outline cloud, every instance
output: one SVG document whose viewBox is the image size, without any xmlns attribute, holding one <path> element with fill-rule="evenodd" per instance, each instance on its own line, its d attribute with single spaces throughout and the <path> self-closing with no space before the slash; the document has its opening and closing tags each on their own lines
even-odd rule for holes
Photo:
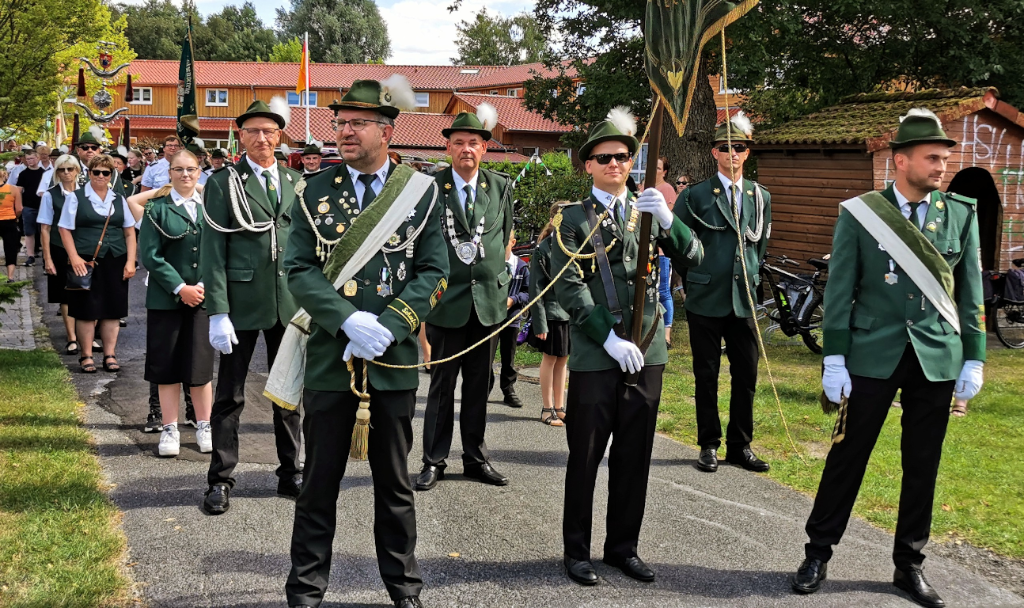
<svg viewBox="0 0 1024 608">
<path fill-rule="evenodd" d="M 465 0 L 457 12 L 450 14 L 447 8 L 453 0 L 397 0 L 390 2 L 378 2 L 380 12 L 386 23 L 391 41 L 392 55 L 385 62 L 392 65 L 450 65 L 452 58 L 458 55 L 455 41 L 457 37 L 456 23 L 469 20 L 484 7 L 491 14 L 510 15 L 523 12 L 532 12 L 534 1 L 530 0 L 524 2 L 472 0 Z"/>
</svg>

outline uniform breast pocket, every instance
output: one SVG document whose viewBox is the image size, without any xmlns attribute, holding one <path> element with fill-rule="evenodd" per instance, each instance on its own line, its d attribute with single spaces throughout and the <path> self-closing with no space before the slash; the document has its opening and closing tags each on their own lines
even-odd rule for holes
<svg viewBox="0 0 1024 608">
<path fill-rule="evenodd" d="M 949 264 L 952 265 L 958 261 L 962 255 L 962 249 L 961 242 L 956 239 L 951 239 L 947 240 L 935 241 L 935 246 L 938 251 Z"/>
<path fill-rule="evenodd" d="M 253 280 L 254 274 L 254 270 L 250 268 L 251 269 L 226 268 L 226 277 L 228 281 L 243 282 L 248 282 Z"/>
<path fill-rule="evenodd" d="M 503 287 L 508 284 L 511 279 L 511 275 L 507 269 L 503 271 L 497 277 L 499 287 Z"/>
</svg>

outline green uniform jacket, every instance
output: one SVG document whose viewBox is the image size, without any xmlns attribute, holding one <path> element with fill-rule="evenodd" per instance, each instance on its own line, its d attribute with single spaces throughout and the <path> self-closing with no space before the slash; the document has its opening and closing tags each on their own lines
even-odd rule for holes
<svg viewBox="0 0 1024 608">
<path fill-rule="evenodd" d="M 554 237 L 553 233 L 538 244 L 531 257 L 529 276 L 529 294 L 531 301 L 546 287 L 550 284 L 553 276 L 557 274 L 558 268 L 551 272 L 551 250 Z M 548 333 L 548 320 L 568 321 L 571 316 L 559 305 L 555 295 L 555 289 L 550 289 L 541 300 L 530 310 L 534 335 Z"/>
<path fill-rule="evenodd" d="M 674 211 L 688 227 L 694 230 L 704 247 L 705 253 L 703 262 L 686 273 L 685 310 L 709 317 L 723 317 L 731 313 L 743 318 L 752 318 L 744 277 L 734 216 L 730 208 L 729 196 L 716 173 L 713 177 L 684 190 L 676 200 Z M 761 188 L 764 204 L 761 234 L 756 242 L 744 241 L 746 273 L 752 295 L 760 281 L 759 268 L 765 253 L 770 232 L 771 218 L 770 194 L 762 187 L 744 178 L 742 182 L 742 210 L 740 221 L 742 231 L 756 233 L 758 227 L 754 187 Z"/>
<path fill-rule="evenodd" d="M 511 191 L 513 182 L 505 175 L 480 168 L 475 195 L 475 218 L 486 218 L 485 231 L 481 239 L 485 252 L 485 258 L 478 257 L 468 266 L 457 257 L 448 237 L 445 208 L 450 209 L 454 217 L 454 226 L 459 242 L 469 241 L 476 233 L 477 224 L 469 225 L 454 183 L 453 169 L 448 168 L 436 177 L 440 192 L 440 224 L 449 261 L 450 273 L 447 290 L 442 301 L 430 314 L 426 322 L 434 326 L 449 328 L 463 327 L 467 322 L 471 310 L 475 310 L 481 325 L 488 326 L 504 322 L 507 316 L 508 285 L 511 279 L 505 263 L 505 249 L 510 237 L 513 219 Z"/>
<path fill-rule="evenodd" d="M 952 269 L 955 301 L 963 335 L 957 335 L 900 267 L 895 267 L 897 283 L 890 285 L 885 280 L 891 258 L 850 213 L 841 212 L 835 226 L 829 276 L 824 296 L 823 355 L 845 355 L 850 374 L 882 379 L 889 378 L 896 368 L 909 342 L 913 344 L 926 377 L 931 381 L 956 380 L 965 360 L 985 360 L 986 343 L 977 218 L 973 200 L 935 191 L 923 225 L 937 228 L 923 231 Z M 898 203 L 891 186 L 882 193 L 893 205 Z"/>
<path fill-rule="evenodd" d="M 620 368 L 618 363 L 607 354 L 603 345 L 615 323 L 608 304 L 599 268 L 594 260 L 578 260 L 583 277 L 573 265 L 556 284 L 555 292 L 559 305 L 571 314 L 570 337 L 572 345 L 568 368 L 574 371 L 597 371 Z M 677 268 L 699 265 L 704 254 L 700 243 L 692 231 L 679 221 L 675 221 L 669 231 L 662 230 L 656 219 L 652 223 L 651 248 L 645 258 L 652 260 L 652 271 L 645 286 L 647 294 L 644 310 L 643 335 L 652 327 L 659 305 L 656 252 L 659 247 L 670 257 Z M 608 255 L 625 331 L 630 332 L 632 320 L 631 308 L 639 253 L 639 219 L 634 231 L 629 233 L 627 224 L 619 225 L 613 220 L 602 224 L 601 232 L 606 248 L 616 239 Z M 606 207 L 592 197 L 580 203 L 567 204 L 561 212 L 562 219 L 558 230 L 561 236 L 562 246 L 556 241 L 551 247 L 551 266 L 552 276 L 571 260 L 562 248 L 575 253 L 591 231 L 582 204 L 595 204 L 598 218 Z M 656 334 L 645 356 L 645 365 L 666 364 L 667 358 L 663 319 L 659 317 Z M 592 242 L 588 242 L 581 254 L 594 253 Z M 629 195 L 630 211 L 635 197 Z"/>
<path fill-rule="evenodd" d="M 244 157 L 234 167 L 244 182 L 245 196 L 255 222 L 275 221 L 277 234 L 276 261 L 271 252 L 272 232 L 241 232 L 223 233 L 208 225 L 202 232 L 202 275 L 204 280 L 206 309 L 209 315 L 228 313 L 235 330 L 258 330 L 269 329 L 279 322 L 286 326 L 298 308 L 288 288 L 284 265 L 284 256 L 293 220 L 291 209 L 295 196 L 294 186 L 301 176 L 293 170 L 278 166 L 281 185 L 281 203 L 271 203 L 259 178 Z M 225 167 L 209 176 L 204 192 L 205 217 L 226 229 L 236 229 L 240 226 L 233 212 L 228 190 L 229 170 Z"/>
<path fill-rule="evenodd" d="M 173 290 L 183 283 L 192 287 L 202 281 L 201 268 L 200 243 L 203 226 L 203 205 L 197 205 L 197 219 L 193 222 L 184 206 L 176 205 L 169 195 L 149 201 L 142 219 L 139 237 L 140 260 L 149 272 L 149 281 L 146 297 L 146 308 L 153 310 L 174 310 L 187 306 Z"/>
<path fill-rule="evenodd" d="M 315 230 L 325 239 L 333 241 L 339 238 L 338 225 L 347 227 L 357 220 L 359 207 L 355 197 L 355 187 L 344 164 L 305 177 L 305 189 L 295 207 L 295 221 L 285 257 L 289 286 L 297 302 L 311 316 L 312 324 L 307 349 L 304 384 L 306 388 L 319 391 L 350 391 L 349 374 L 342 357 L 350 339 L 340 327 L 353 312 L 360 310 L 378 315 L 379 322 L 391 331 L 396 340 L 377 361 L 398 365 L 415 365 L 418 361 L 416 329 L 444 293 L 448 271 L 448 259 L 440 227 L 441 200 L 428 213 L 437 188 L 429 188 L 417 205 L 413 214 L 396 231 L 398 238 L 392 247 L 402 247 L 398 252 L 386 254 L 380 250 L 353 278 L 357 287 L 355 295 L 346 296 L 344 290 L 336 291 L 323 273 L 324 264 L 317 255 Z M 387 369 L 371 363 L 368 369 L 369 382 L 376 390 L 409 390 L 418 387 L 419 377 L 417 369 Z M 412 257 L 408 257 L 407 236 L 422 225 L 423 229 L 414 239 Z M 378 285 L 390 283 L 391 295 L 379 296 Z M 322 214 L 317 209 L 325 202 L 330 208 Z"/>
</svg>

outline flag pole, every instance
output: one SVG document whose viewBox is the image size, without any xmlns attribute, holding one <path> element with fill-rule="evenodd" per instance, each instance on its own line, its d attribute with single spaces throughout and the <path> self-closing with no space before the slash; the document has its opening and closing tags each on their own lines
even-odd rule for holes
<svg viewBox="0 0 1024 608">
<path fill-rule="evenodd" d="M 306 94 L 306 112 L 306 136 L 305 141 L 307 144 L 311 141 L 310 128 L 310 84 L 309 61 L 308 36 L 308 30 L 305 34 L 305 37 L 303 59 L 305 62 L 305 72 L 306 80 L 305 84 Z"/>
</svg>

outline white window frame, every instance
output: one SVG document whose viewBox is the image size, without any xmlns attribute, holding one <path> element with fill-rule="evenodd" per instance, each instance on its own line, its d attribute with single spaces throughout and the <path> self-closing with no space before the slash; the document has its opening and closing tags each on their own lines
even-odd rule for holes
<svg viewBox="0 0 1024 608">
<path fill-rule="evenodd" d="M 577 84 L 576 91 L 576 95 L 579 96 L 583 94 L 586 90 L 586 84 L 583 82 L 581 82 Z"/>
<path fill-rule="evenodd" d="M 727 93 L 724 86 L 725 80 L 720 73 L 719 78 L 719 87 L 718 94 L 723 95 Z M 738 89 L 734 89 L 730 88 L 728 92 L 729 95 L 737 95 L 742 92 Z"/>
<path fill-rule="evenodd" d="M 226 107 L 229 105 L 228 100 L 229 94 L 228 89 L 218 88 L 209 88 L 205 90 L 205 105 L 208 107 Z M 220 93 L 223 93 L 224 101 L 217 101 L 220 97 Z M 214 101 L 211 103 L 211 92 L 214 97 Z"/>
<path fill-rule="evenodd" d="M 573 158 L 573 154 L 571 149 L 569 148 L 557 148 L 553 151 L 564 153 L 570 160 Z"/>
<path fill-rule="evenodd" d="M 415 108 L 429 108 L 430 102 L 430 96 L 429 92 L 415 92 Z"/>
<path fill-rule="evenodd" d="M 309 107 L 316 107 L 318 100 L 318 91 L 304 91 L 300 93 L 296 93 L 295 91 L 288 91 L 286 97 L 289 107 L 307 107 L 303 102 L 309 100 Z"/>
<path fill-rule="evenodd" d="M 510 97 L 514 97 L 518 98 L 520 93 L 522 89 L 520 88 L 510 88 L 508 89 L 507 90 L 507 96 Z"/>
<path fill-rule="evenodd" d="M 522 155 L 532 158 L 534 154 L 540 156 L 540 151 L 539 147 L 535 146 L 524 146 L 522 149 Z"/>
<path fill-rule="evenodd" d="M 643 143 L 635 164 L 630 173 L 637 185 L 642 185 L 644 181 L 646 171 L 648 148 L 648 143 Z"/>
<path fill-rule="evenodd" d="M 499 95 L 499 91 L 496 89 L 490 91 L 490 95 L 494 95 L 495 96 Z"/>
<path fill-rule="evenodd" d="M 152 105 L 152 87 L 139 87 L 133 86 L 133 101 L 130 103 L 137 105 Z M 143 100 L 144 93 L 148 93 L 149 100 Z"/>
</svg>

